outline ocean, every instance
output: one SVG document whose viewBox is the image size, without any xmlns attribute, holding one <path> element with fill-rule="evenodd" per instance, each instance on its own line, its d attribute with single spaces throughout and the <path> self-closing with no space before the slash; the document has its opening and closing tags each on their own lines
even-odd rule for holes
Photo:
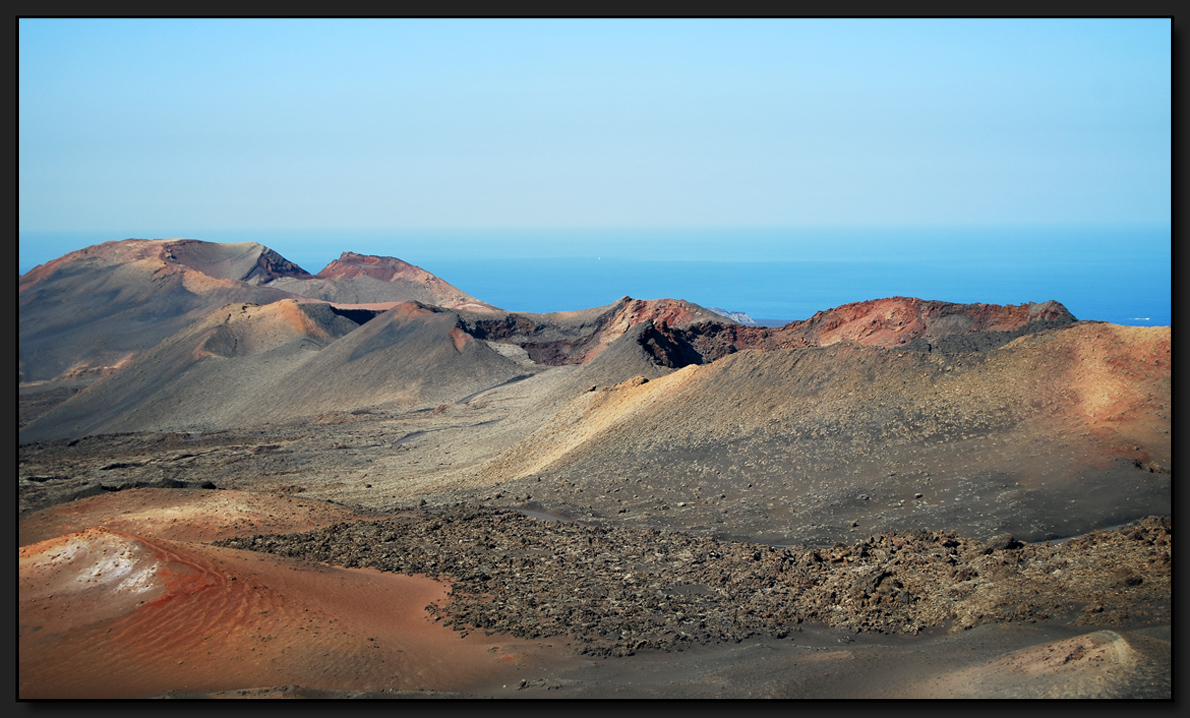
<svg viewBox="0 0 1190 718">
<path fill-rule="evenodd" d="M 840 304 L 891 296 L 907 296 L 961 303 L 1015 304 L 1058 300 L 1080 319 L 1144 326 L 1172 324 L 1170 228 L 1063 227 L 1059 228 L 862 229 L 532 230 L 340 230 L 212 231 L 164 235 L 139 233 L 20 233 L 20 272 L 64 253 L 100 242 L 128 237 L 181 236 L 219 242 L 259 241 L 314 274 L 343 251 L 394 256 L 426 269 L 465 292 L 507 310 L 529 312 L 578 310 L 610 304 L 625 295 L 641 299 L 674 298 L 749 314 L 753 319 L 780 322 L 803 319 Z"/>
<path fill-rule="evenodd" d="M 793 261 L 749 262 L 593 260 L 551 259 L 436 260 L 424 267 L 471 295 L 510 311 L 541 312 L 581 309 L 609 304 L 625 295 L 640 299 L 673 298 L 749 314 L 753 319 L 784 321 L 808 318 L 818 311 L 851 302 L 891 296 L 907 296 L 961 303 L 1015 304 L 1058 300 L 1078 318 L 1132 325 L 1171 325 L 1169 279 L 1165 283 L 1137 281 L 1133 278 L 1144 271 L 1135 268 L 1062 266 L 1048 269 L 1031 266 L 987 268 L 974 272 L 940 270 L 918 263 L 878 261 Z"/>
</svg>

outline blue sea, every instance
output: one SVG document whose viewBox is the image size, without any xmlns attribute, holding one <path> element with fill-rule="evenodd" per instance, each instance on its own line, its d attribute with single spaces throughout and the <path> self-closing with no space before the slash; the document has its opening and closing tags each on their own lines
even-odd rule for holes
<svg viewBox="0 0 1190 718">
<path fill-rule="evenodd" d="M 1066 266 L 1049 270 L 1027 267 L 982 269 L 977 275 L 937 269 L 910 262 L 826 261 L 721 262 L 699 261 L 670 262 L 619 260 L 537 259 L 493 261 L 439 260 L 427 268 L 466 292 L 507 310 L 533 312 L 572 310 L 609 304 L 624 295 L 646 299 L 670 297 L 749 314 L 754 319 L 789 321 L 808 318 L 816 312 L 850 302 L 890 296 L 907 296 L 963 303 L 1018 304 L 1031 301 L 1059 300 L 1077 317 L 1134 325 L 1171 325 L 1168 278 L 1164 285 L 1130 281 L 1140 271 L 1114 267 L 1093 268 Z M 1111 287 L 1111 292 L 1099 291 L 1098 287 Z"/>
<path fill-rule="evenodd" d="M 961 303 L 1015 304 L 1058 300 L 1079 318 L 1129 325 L 1171 325 L 1171 234 L 1169 228 L 1064 227 L 1060 228 L 865 229 L 529 230 L 333 230 L 215 231 L 167 234 L 21 233 L 21 271 L 66 252 L 103 241 L 134 236 L 182 236 L 220 242 L 260 241 L 314 274 L 344 251 L 395 256 L 419 266 L 475 297 L 510 311 L 541 312 L 576 310 L 610 304 L 625 295 L 641 299 L 674 298 L 749 314 L 753 319 L 780 322 L 802 319 L 839 304 L 891 296 L 907 296 Z M 33 262 L 36 251 L 52 253 Z"/>
</svg>

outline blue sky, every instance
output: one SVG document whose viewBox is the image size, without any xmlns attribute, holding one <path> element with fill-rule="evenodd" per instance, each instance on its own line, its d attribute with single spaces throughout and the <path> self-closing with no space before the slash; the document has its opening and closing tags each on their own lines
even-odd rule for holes
<svg viewBox="0 0 1190 718">
<path fill-rule="evenodd" d="M 257 238 L 288 255 L 326 244 L 326 262 L 348 247 L 324 238 L 340 232 L 470 238 L 471 243 L 438 242 L 499 256 L 508 237 L 564 252 L 599 252 L 599 230 L 888 229 L 966 227 L 1169 227 L 1171 219 L 1171 23 L 1168 19 L 776 20 L 313 20 L 21 19 L 19 23 L 19 218 L 21 270 L 105 238 L 185 236 L 220 241 Z"/>
</svg>

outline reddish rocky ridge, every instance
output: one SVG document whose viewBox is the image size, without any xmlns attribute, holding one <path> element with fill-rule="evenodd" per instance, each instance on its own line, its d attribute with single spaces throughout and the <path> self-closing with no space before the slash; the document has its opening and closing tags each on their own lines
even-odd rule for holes
<svg viewBox="0 0 1190 718">
<path fill-rule="evenodd" d="M 610 306 L 585 311 L 547 314 L 508 313 L 499 317 L 466 315 L 464 319 L 467 332 L 479 339 L 516 344 L 525 349 L 535 362 L 550 365 L 583 364 L 597 356 L 634 326 L 648 322 L 670 327 L 684 327 L 699 322 L 722 324 L 724 317 L 689 302 L 672 299 L 642 300 L 626 296 Z"/>
<path fill-rule="evenodd" d="M 353 280 L 367 277 L 380 282 L 405 284 L 424 287 L 425 297 L 408 297 L 416 300 L 425 301 L 432 297 L 436 299 L 433 303 L 449 308 L 488 311 L 496 308 L 469 295 L 422 268 L 393 257 L 357 254 L 353 252 L 343 252 L 340 257 L 329 264 L 311 279 L 338 281 Z M 292 291 L 300 291 L 299 287 Z"/>
<path fill-rule="evenodd" d="M 417 281 L 426 284 L 433 282 L 445 283 L 419 267 L 396 258 L 357 254 L 352 252 L 343 252 L 339 259 L 333 261 L 315 276 L 322 279 L 348 279 L 366 276 L 382 281 L 389 282 L 398 279 Z"/>
<path fill-rule="evenodd" d="M 1066 308 L 1054 301 L 1016 305 L 960 304 L 901 297 L 894 297 L 848 304 L 818 313 L 803 322 L 792 323 L 777 331 L 801 333 L 820 347 L 851 339 L 861 344 L 888 347 L 902 345 L 919 337 L 931 337 L 987 331 L 1013 331 L 1035 322 L 1047 321 L 1064 324 L 1076 321 Z"/>
<path fill-rule="evenodd" d="M 893 297 L 849 304 L 819 312 L 809 319 L 793 322 L 776 329 L 710 321 L 678 328 L 660 321 L 642 336 L 641 342 L 660 365 L 677 368 L 691 364 L 703 364 L 744 349 L 770 350 L 829 346 L 842 341 L 888 348 L 902 346 L 906 348 L 928 351 L 940 346 L 950 350 L 967 351 L 984 349 L 1001 344 L 1023 334 L 1069 324 L 1077 321 L 1064 306 L 1054 301 L 1018 305 L 960 304 L 913 298 Z"/>
</svg>

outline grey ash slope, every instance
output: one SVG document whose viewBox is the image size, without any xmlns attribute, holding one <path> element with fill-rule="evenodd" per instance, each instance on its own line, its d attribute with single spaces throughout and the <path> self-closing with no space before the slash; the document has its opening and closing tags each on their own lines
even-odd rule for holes
<svg viewBox="0 0 1190 718">
<path fill-rule="evenodd" d="M 75 252 L 30 272 L 21 282 L 22 442 L 116 432 L 242 427 L 369 407 L 408 411 L 458 401 L 553 365 L 586 363 L 634 325 L 663 316 L 681 326 L 714 315 L 700 307 L 676 300 L 641 301 L 625 298 L 609 306 L 584 311 L 537 315 L 516 315 L 493 309 L 419 268 L 396 259 L 346 253 L 315 278 L 259 244 L 224 245 L 191 240 L 125 240 Z M 364 300 L 395 308 L 374 319 L 383 310 L 319 307 L 278 285 L 326 298 Z M 53 400 L 38 401 L 33 391 L 58 401 L 67 392 L 103 379 L 95 386 L 34 420 Z M 426 304 L 392 301 L 412 295 L 459 307 L 463 314 Z M 644 358 L 632 370 L 650 372 Z"/>
<path fill-rule="evenodd" d="M 290 293 L 260 284 L 282 275 L 305 275 L 304 271 L 257 243 L 217 244 L 187 240 L 123 240 L 76 251 L 36 268 L 19 279 L 19 381 L 46 381 L 66 375 L 90 378 L 109 372 L 142 351 L 185 328 L 215 308 L 235 301 L 262 304 L 293 297 Z"/>
<path fill-rule="evenodd" d="M 266 397 L 256 396 L 259 389 L 304 362 L 313 352 L 358 327 L 355 323 L 334 313 L 327 304 L 301 304 L 291 299 L 266 305 L 234 304 L 221 308 L 137 356 L 119 371 L 104 377 L 26 426 L 19 434 L 20 441 L 39 441 L 96 434 L 192 427 L 209 427 L 253 406 L 268 406 Z"/>
<path fill-rule="evenodd" d="M 229 305 L 140 356 L 122 370 L 95 383 L 26 427 L 19 435 L 21 443 L 95 434 L 138 431 L 220 429 L 284 422 L 332 411 L 347 411 L 376 406 L 413 410 L 453 401 L 525 374 L 527 369 L 460 331 L 455 314 L 417 304 L 403 304 L 360 326 L 337 313 L 328 305 L 287 300 L 267 305 Z"/>
<path fill-rule="evenodd" d="M 1008 530 L 1030 540 L 1076 533 L 1170 510 L 1170 330 L 1081 323 L 1026 336 L 986 352 L 943 353 L 842 344 L 821 348 L 737 352 L 704 366 L 689 366 L 663 377 L 644 377 L 580 394 L 528 437 L 482 468 L 482 475 L 507 479 L 498 488 L 505 497 L 525 497 L 575 516 L 610 519 L 642 525 L 748 537 L 775 543 L 826 543 L 895 528 L 947 528 L 982 537 Z M 567 380 L 574 392 L 583 383 L 577 371 Z"/>
<path fill-rule="evenodd" d="M 276 415 L 278 419 L 378 406 L 392 411 L 415 411 L 461 400 L 472 394 L 533 373 L 532 369 L 504 356 L 462 330 L 456 313 L 415 303 L 400 303 L 327 347 L 276 385 L 286 404 L 285 412 L 263 412 L 265 417 Z M 245 412 L 240 419 L 246 424 L 257 414 Z"/>
<path fill-rule="evenodd" d="M 113 241 L 76 251 L 33 269 L 19 281 L 19 383 L 75 379 L 89 381 L 117 370 L 145 350 L 198 321 L 217 308 L 230 303 L 267 304 L 284 299 L 309 299 L 350 304 L 391 304 L 407 301 L 485 311 L 494 309 L 422 269 L 390 257 L 376 257 L 346 253 L 315 277 L 267 247 L 254 243 L 224 244 L 188 239 L 142 240 Z"/>
</svg>

